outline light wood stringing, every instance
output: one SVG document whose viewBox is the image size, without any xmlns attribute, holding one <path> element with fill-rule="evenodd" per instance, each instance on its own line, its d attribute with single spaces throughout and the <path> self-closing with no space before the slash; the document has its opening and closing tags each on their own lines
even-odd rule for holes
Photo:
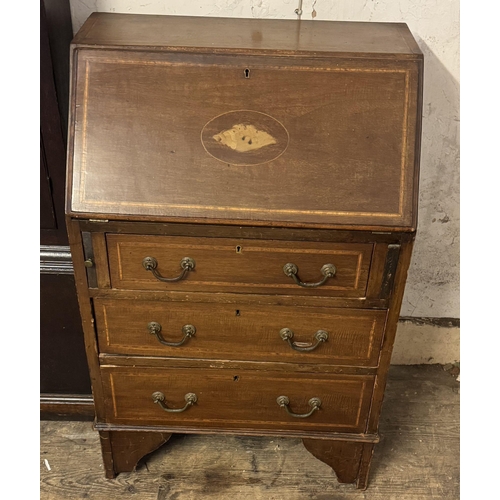
<svg viewBox="0 0 500 500">
<path fill-rule="evenodd" d="M 373 244 L 343 244 L 267 241 L 251 240 L 171 237 L 136 235 L 107 235 L 112 288 L 125 289 L 193 291 L 217 290 L 244 293 L 283 293 L 295 295 L 320 295 L 354 297 L 363 297 L 365 294 Z M 158 281 L 151 273 L 143 268 L 142 261 L 147 256 L 154 257 L 158 262 L 157 271 L 163 276 L 171 278 L 180 275 L 180 260 L 185 257 L 192 257 L 196 263 L 195 269 L 179 282 L 169 283 Z M 304 288 L 294 283 L 292 279 L 284 274 L 283 267 L 288 262 L 296 264 L 299 270 L 298 275 L 303 282 L 319 282 L 323 277 L 320 271 L 324 264 L 330 263 L 336 266 L 338 272 L 322 286 L 315 288 Z"/>
<path fill-rule="evenodd" d="M 320 376 L 297 374 L 293 375 L 269 371 L 194 369 L 187 370 L 181 369 L 123 368 L 103 366 L 104 385 L 107 395 L 107 423 L 158 425 L 180 424 L 198 424 L 203 422 L 205 426 L 244 427 L 268 429 L 275 428 L 295 430 L 312 429 L 316 431 L 363 432 L 366 424 L 374 380 L 374 376 L 324 375 Z M 166 407 L 181 408 L 185 405 L 184 396 L 188 393 L 195 393 L 199 401 L 182 413 L 167 413 L 154 403 L 151 396 L 156 390 L 164 393 Z M 310 398 L 319 397 L 322 402 L 321 408 L 305 419 L 291 417 L 275 401 L 281 394 L 290 398 L 290 410 L 296 413 L 307 413 L 310 409 L 308 402 Z"/>
<path fill-rule="evenodd" d="M 94 305 L 100 350 L 104 354 L 117 354 L 209 359 L 229 359 L 247 361 L 288 362 L 310 364 L 319 363 L 358 366 L 377 366 L 386 316 L 386 311 L 367 310 L 318 308 L 236 304 L 146 302 L 134 300 L 94 299 Z M 290 328 L 294 333 L 293 341 L 302 346 L 317 342 L 313 337 L 317 330 L 326 330 L 330 338 L 311 352 L 299 352 L 291 348 L 279 335 L 281 328 Z M 182 327 L 187 324 L 196 326 L 196 334 L 181 346 L 173 347 L 162 345 L 155 336 L 150 333 L 147 326 L 150 321 L 159 322 L 162 327 L 161 335 L 166 341 L 177 342 L 183 338 Z"/>
</svg>

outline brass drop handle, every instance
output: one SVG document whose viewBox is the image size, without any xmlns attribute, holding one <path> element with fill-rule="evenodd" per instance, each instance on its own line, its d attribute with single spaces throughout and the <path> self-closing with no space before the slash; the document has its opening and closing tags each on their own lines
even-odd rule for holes
<svg viewBox="0 0 500 500">
<path fill-rule="evenodd" d="M 314 283 L 307 283 L 303 282 L 299 279 L 297 275 L 298 271 L 298 267 L 292 263 L 288 263 L 283 266 L 283 271 L 286 276 L 290 277 L 294 280 L 296 284 L 302 287 L 317 287 L 322 285 L 330 278 L 334 277 L 336 273 L 336 267 L 332 264 L 327 264 L 323 265 L 320 271 L 324 278 L 318 282 Z"/>
<path fill-rule="evenodd" d="M 316 349 L 320 344 L 326 342 L 328 339 L 328 332 L 323 330 L 319 330 L 315 333 L 313 338 L 316 339 L 316 343 L 309 346 L 300 346 L 292 341 L 294 334 L 294 332 L 288 328 L 282 328 L 279 333 L 283 341 L 287 341 L 291 348 L 297 351 L 306 352 L 312 351 Z"/>
<path fill-rule="evenodd" d="M 183 412 L 193 405 L 197 402 L 197 398 L 196 394 L 192 393 L 187 393 L 184 398 L 187 404 L 182 408 L 175 409 L 171 408 L 167 408 L 164 403 L 165 397 L 162 392 L 154 392 L 152 395 L 153 402 L 161 407 L 164 411 L 172 413 L 179 413 Z"/>
<path fill-rule="evenodd" d="M 279 406 L 285 409 L 288 414 L 293 417 L 300 418 L 306 418 L 312 415 L 315 411 L 319 410 L 322 403 L 320 399 L 315 397 L 311 398 L 308 403 L 311 409 L 308 413 L 302 414 L 297 414 L 290 411 L 289 407 L 290 401 L 287 396 L 282 395 L 278 397 L 276 401 Z"/>
<path fill-rule="evenodd" d="M 158 263 L 156 259 L 148 256 L 143 259 L 142 264 L 145 269 L 152 272 L 156 279 L 163 282 L 176 282 L 181 280 L 186 277 L 187 274 L 195 268 L 195 260 L 189 257 L 184 257 L 180 262 L 180 266 L 182 270 L 181 274 L 174 278 L 166 278 L 160 275 L 157 270 Z"/>
<path fill-rule="evenodd" d="M 185 343 L 187 339 L 194 336 L 196 332 L 195 326 L 187 324 L 182 327 L 182 332 L 184 336 L 181 341 L 175 342 L 169 342 L 163 339 L 163 338 L 160 334 L 162 327 L 160 323 L 156 322 L 149 322 L 147 326 L 150 334 L 155 335 L 160 343 L 164 345 L 172 347 L 176 347 L 180 346 Z"/>
</svg>

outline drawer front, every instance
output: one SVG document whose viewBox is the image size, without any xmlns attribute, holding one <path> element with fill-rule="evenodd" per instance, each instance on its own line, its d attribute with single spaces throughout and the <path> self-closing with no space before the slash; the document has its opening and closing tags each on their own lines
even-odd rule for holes
<svg viewBox="0 0 500 500">
<path fill-rule="evenodd" d="M 241 428 L 308 430 L 339 432 L 363 432 L 366 426 L 374 380 L 374 376 L 348 375 L 325 375 L 318 377 L 311 375 L 296 375 L 248 370 L 204 369 L 167 369 L 102 367 L 104 388 L 108 395 L 107 404 L 107 423 L 135 425 L 166 425 Z M 285 407 L 279 405 L 276 400 L 281 396 L 287 396 L 289 403 L 287 407 L 292 413 L 302 415 L 311 412 L 313 407 L 310 403 L 311 398 L 319 398 L 322 405 L 307 418 L 298 418 L 288 414 Z M 191 406 L 186 405 L 187 394 L 196 394 L 197 401 Z M 178 413 L 165 412 L 159 404 L 171 409 L 181 409 L 187 406 L 186 410 Z M 152 394 L 161 392 L 164 400 L 155 404 Z"/>
<path fill-rule="evenodd" d="M 320 58 L 222 55 L 178 54 L 167 51 L 107 51 L 81 48 L 77 53 L 79 68 L 76 74 L 74 118 L 76 123 L 73 165 L 71 209 L 75 212 L 136 215 L 145 217 L 192 218 L 318 224 L 409 226 L 412 222 L 412 210 L 416 128 L 418 124 L 419 66 L 415 61 L 398 61 L 394 58 Z M 316 26 L 313 33 L 303 31 L 299 38 L 315 38 Z M 244 68 L 250 68 L 249 79 L 244 77 Z"/>
<path fill-rule="evenodd" d="M 155 301 L 146 302 L 120 299 L 95 299 L 94 306 L 98 332 L 100 351 L 104 353 L 196 358 L 203 359 L 222 359 L 309 363 L 367 366 L 377 366 L 387 311 L 352 309 L 339 309 L 261 305 L 169 302 Z M 161 342 L 176 343 L 181 345 L 166 345 Z"/>
<path fill-rule="evenodd" d="M 279 241 L 226 239 L 131 235 L 111 235 L 107 236 L 111 282 L 113 288 L 124 289 L 195 291 L 218 291 L 277 294 L 321 295 L 351 297 L 363 297 L 365 294 L 371 257 L 373 244 L 289 242 Z M 165 283 L 144 267 L 143 260 L 147 257 L 154 258 L 157 264 L 154 271 L 160 277 L 171 279 L 184 275 L 179 281 Z M 285 264 L 294 264 L 296 270 L 295 277 L 303 283 L 312 284 L 324 282 L 319 286 L 303 287 L 296 283 L 292 276 L 285 275 L 284 268 Z M 187 256 L 195 262 L 194 270 L 182 271 L 181 262 Z M 333 278 L 323 274 L 322 269 L 327 263 L 335 267 Z"/>
</svg>

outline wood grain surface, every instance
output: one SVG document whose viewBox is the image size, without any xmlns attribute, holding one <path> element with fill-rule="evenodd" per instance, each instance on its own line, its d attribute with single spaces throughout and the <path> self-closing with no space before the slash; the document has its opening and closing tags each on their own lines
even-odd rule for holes
<svg viewBox="0 0 500 500">
<path fill-rule="evenodd" d="M 194 303 L 172 303 L 109 299 L 94 299 L 94 306 L 99 344 L 101 353 L 195 358 L 270 361 L 300 363 L 329 363 L 338 365 L 377 366 L 386 315 L 385 311 L 368 310 L 295 307 L 238 304 Z M 302 348 L 318 343 L 314 336 L 319 329 L 328 333 L 328 339 L 311 352 L 300 352 L 293 349 L 279 334 L 284 327 L 292 330 L 295 336 L 290 340 Z M 196 329 L 196 334 L 180 346 L 173 347 L 161 344 L 156 335 L 149 333 L 148 322 L 155 322 L 161 325 L 160 337 L 167 342 L 180 342 L 184 336 L 182 329 L 184 325 L 193 325 Z"/>
<path fill-rule="evenodd" d="M 106 422 L 127 425 L 157 425 L 184 426 L 188 425 L 223 428 L 280 429 L 363 433 L 366 425 L 374 380 L 372 375 L 338 375 L 324 374 L 320 376 L 267 371 L 268 366 L 259 370 L 169 369 L 101 366 L 103 385 L 106 395 Z M 185 394 L 195 393 L 198 401 L 181 413 L 168 413 L 153 402 L 152 394 L 158 391 L 165 395 L 164 403 L 168 408 L 177 409 L 185 406 Z M 289 410 L 297 414 L 305 414 L 312 410 L 308 402 L 312 398 L 320 398 L 322 407 L 307 418 L 296 418 L 287 414 L 286 410 L 277 404 L 277 398 L 284 395 L 290 400 Z"/>
<path fill-rule="evenodd" d="M 119 472 L 131 472 L 135 470 L 138 463 L 143 457 L 161 447 L 172 435 L 168 433 L 145 433 L 124 431 L 120 432 L 99 432 L 103 459 L 106 471 L 106 477 L 113 479 Z"/>
<path fill-rule="evenodd" d="M 354 59 L 336 52 L 323 61 L 314 46 L 326 47 L 336 31 L 337 23 L 323 23 L 312 35 L 315 41 L 301 49 L 310 57 L 285 59 L 279 43 L 264 55 L 256 51 L 243 56 L 218 53 L 212 41 L 209 56 L 200 48 L 197 54 L 179 52 L 180 45 L 164 50 L 162 35 L 144 51 L 105 50 L 114 46 L 112 39 L 88 50 L 84 31 L 119 35 L 120 29 L 128 29 L 128 48 L 143 37 L 135 28 L 148 20 L 98 15 L 86 25 L 74 45 L 74 63 L 79 69 L 74 75 L 69 165 L 71 201 L 68 212 L 127 215 L 131 218 L 158 217 L 164 220 L 189 219 L 253 221 L 314 225 L 350 224 L 414 228 L 416 222 L 414 181 L 418 178 L 416 166 L 419 129 L 421 55 L 410 50 L 399 26 L 369 26 L 361 44 L 377 53 L 392 40 L 392 47 L 406 45 L 408 53 L 397 52 L 386 58 L 368 57 L 361 51 Z M 184 34 L 198 28 L 200 19 L 177 18 L 185 27 Z M 158 31 L 160 24 L 173 22 L 145 15 L 151 23 L 150 35 Z M 352 32 L 343 43 L 344 49 L 354 38 Z M 361 33 L 362 26 L 352 22 L 352 29 Z M 178 26 L 170 32 L 173 40 Z M 218 20 L 223 28 L 229 24 Z"/>
<path fill-rule="evenodd" d="M 299 23 L 293 20 L 249 19 L 232 19 L 209 17 L 164 16 L 123 14 L 93 13 L 82 27 L 74 40 L 75 45 L 88 45 L 126 47 L 154 46 L 158 49 L 198 51 L 223 49 L 230 52 L 249 51 L 266 53 L 270 50 L 299 53 L 304 52 L 313 52 L 319 55 L 323 53 L 364 53 L 374 57 L 398 56 L 413 59 L 421 59 L 421 52 L 405 23 L 374 23 L 317 21 L 303 20 Z"/>
<path fill-rule="evenodd" d="M 348 297 L 363 297 L 365 293 L 373 245 L 361 244 L 291 242 L 227 239 L 167 237 L 141 235 L 107 235 L 111 286 L 115 289 L 202 291 L 293 294 L 310 296 L 321 295 Z M 180 262 L 185 257 L 193 258 L 197 266 L 181 281 L 169 283 L 159 281 L 141 265 L 143 260 L 147 256 L 156 258 L 158 264 L 157 271 L 162 277 L 173 278 L 181 274 Z M 317 288 L 305 288 L 298 285 L 282 271 L 287 262 L 297 265 L 299 279 L 307 284 L 322 281 L 321 267 L 326 264 L 333 264 L 336 269 L 336 275 Z"/>
<path fill-rule="evenodd" d="M 439 366 L 392 366 L 390 372 L 380 427 L 381 441 L 375 448 L 370 475 L 369 491 L 357 491 L 354 486 L 337 483 L 333 469 L 307 452 L 299 439 L 196 435 L 174 435 L 166 445 L 152 455 L 133 473 L 121 473 L 113 482 L 104 478 L 98 434 L 89 422 L 41 422 L 40 447 L 40 500 L 71 500 L 89 498 L 96 500 L 140 499 L 149 500 L 272 500 L 367 500 L 455 500 L 460 497 L 459 383 Z M 51 470 L 47 470 L 44 459 L 48 461 Z"/>
<path fill-rule="evenodd" d="M 272 21 L 95 14 L 86 22 L 72 43 L 72 76 L 67 172 L 67 219 L 96 410 L 96 427 L 101 433 L 106 475 L 133 468 L 138 458 L 161 443 L 172 432 L 238 433 L 302 437 L 307 449 L 337 470 L 339 480 L 365 488 L 377 431 L 389 363 L 416 227 L 422 98 L 423 56 L 405 24 Z M 182 349 L 168 352 L 147 330 L 149 321 L 157 321 L 168 340 L 186 324 L 199 328 Z M 281 328 L 290 328 L 298 345 L 309 346 L 316 329 L 332 330 L 331 337 L 305 360 L 278 336 Z M 296 279 L 313 286 L 302 286 L 283 271 L 286 264 L 298 267 Z M 328 264 L 336 267 L 335 275 L 323 280 L 322 267 Z M 187 257 L 197 264 L 184 274 L 180 262 Z M 310 412 L 311 398 L 321 398 L 320 409 Z M 147 257 L 157 263 L 154 274 L 142 261 Z M 188 392 L 197 394 L 195 403 L 184 407 Z M 280 395 L 290 398 L 286 408 L 275 401 Z M 160 406 L 152 394 L 163 392 Z M 158 499 L 171 494 L 163 487 Z"/>
<path fill-rule="evenodd" d="M 359 477 L 362 456 L 365 448 L 373 449 L 373 445 L 366 443 L 339 442 L 331 441 L 308 439 L 303 439 L 303 443 L 306 449 L 313 455 L 330 466 L 334 470 L 339 482 L 344 483 L 353 483 L 357 481 Z M 366 477 L 361 478 L 362 488 L 366 485 Z M 368 474 L 368 469 L 363 469 L 364 474 Z"/>
</svg>

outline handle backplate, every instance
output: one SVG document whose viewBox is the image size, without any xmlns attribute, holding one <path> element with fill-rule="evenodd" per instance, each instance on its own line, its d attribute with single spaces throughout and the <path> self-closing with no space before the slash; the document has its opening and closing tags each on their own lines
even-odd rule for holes
<svg viewBox="0 0 500 500">
<path fill-rule="evenodd" d="M 316 411 L 320 408 L 322 403 L 320 399 L 316 397 L 311 398 L 308 403 L 311 409 L 308 413 L 302 414 L 298 414 L 289 410 L 290 399 L 286 396 L 283 395 L 278 397 L 276 401 L 279 406 L 285 409 L 288 414 L 293 417 L 298 418 L 306 418 L 312 415 Z"/>
<path fill-rule="evenodd" d="M 165 396 L 162 392 L 157 391 L 152 394 L 152 398 L 154 403 L 159 405 L 164 411 L 171 413 L 180 413 L 186 411 L 189 407 L 193 405 L 197 402 L 197 398 L 196 394 L 192 393 L 187 393 L 184 398 L 187 404 L 182 408 L 169 408 L 164 404 Z"/>
<path fill-rule="evenodd" d="M 185 278 L 189 272 L 195 269 L 196 264 L 193 258 L 187 257 L 182 258 L 180 262 L 180 266 L 182 270 L 181 274 L 179 276 L 172 278 L 165 278 L 157 271 L 158 263 L 157 259 L 153 257 L 147 256 L 142 260 L 142 265 L 146 271 L 150 271 L 154 275 L 157 280 L 164 282 L 176 282 L 181 280 Z"/>
<path fill-rule="evenodd" d="M 288 263 L 283 266 L 283 271 L 285 275 L 292 278 L 296 284 L 302 287 L 318 287 L 324 284 L 329 278 L 333 278 L 337 272 L 336 267 L 332 264 L 326 264 L 322 266 L 320 271 L 323 277 L 319 282 L 314 283 L 310 283 L 302 282 L 298 276 L 298 267 L 293 263 Z"/>
<path fill-rule="evenodd" d="M 169 342 L 164 339 L 160 333 L 162 329 L 162 327 L 160 323 L 152 321 L 148 323 L 147 327 L 150 334 L 155 335 L 160 343 L 167 346 L 173 347 L 177 347 L 183 345 L 189 338 L 193 337 L 196 333 L 196 329 L 194 325 L 187 324 L 182 327 L 183 338 L 177 342 Z"/>
<path fill-rule="evenodd" d="M 313 338 L 316 340 L 316 343 L 308 345 L 300 345 L 292 341 L 294 333 L 291 329 L 287 328 L 282 328 L 279 333 L 281 338 L 289 344 L 291 348 L 297 351 L 304 352 L 309 352 L 314 350 L 322 343 L 326 342 L 328 339 L 328 333 L 324 330 L 319 330 L 315 333 Z"/>
</svg>

